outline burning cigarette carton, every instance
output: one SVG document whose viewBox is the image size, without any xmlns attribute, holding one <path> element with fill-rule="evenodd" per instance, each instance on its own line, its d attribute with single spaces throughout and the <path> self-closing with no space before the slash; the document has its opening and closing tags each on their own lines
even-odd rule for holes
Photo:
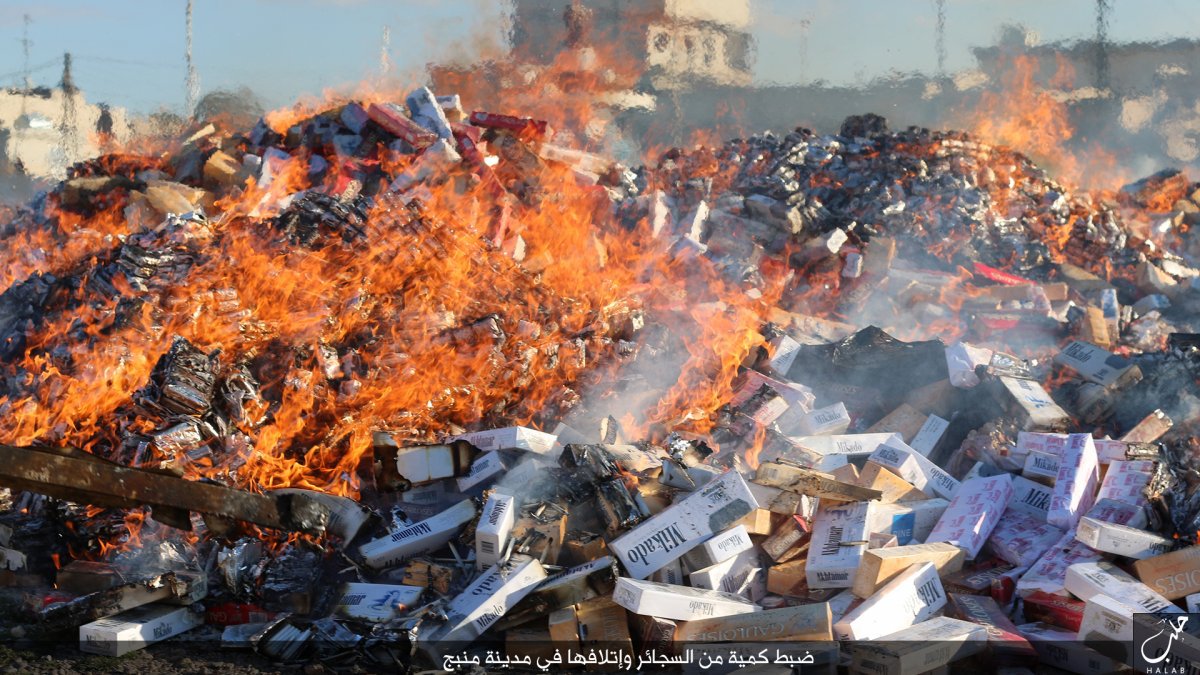
<svg viewBox="0 0 1200 675">
<path fill-rule="evenodd" d="M 1005 376 L 998 376 L 1002 391 L 1010 403 L 1010 408 L 1022 418 L 1022 427 L 1027 430 L 1059 431 L 1067 427 L 1070 419 L 1068 414 L 1056 404 L 1040 384 L 1032 380 Z"/>
<path fill-rule="evenodd" d="M 758 552 L 754 550 L 746 550 L 730 558 L 709 567 L 692 572 L 688 577 L 692 587 L 720 591 L 731 594 L 742 596 L 752 601 L 756 601 L 766 594 L 766 574 L 762 567 Z"/>
<path fill-rule="evenodd" d="M 337 615 L 344 618 L 377 623 L 390 621 L 404 611 L 414 606 L 425 589 L 418 586 L 394 585 L 367 583 L 347 583 L 342 586 L 334 611 Z"/>
<path fill-rule="evenodd" d="M 425 149 L 438 140 L 437 134 L 429 131 L 408 117 L 400 106 L 389 102 L 373 103 L 367 108 L 367 114 L 370 119 L 390 133 L 404 141 L 418 151 Z"/>
<path fill-rule="evenodd" d="M 439 514 L 393 533 L 382 538 L 373 540 L 361 546 L 359 550 L 367 565 L 375 569 L 386 568 L 414 555 L 435 549 L 445 544 L 467 524 L 476 514 L 475 507 L 470 500 L 465 500 Z"/>
<path fill-rule="evenodd" d="M 496 629 L 502 630 L 531 621 L 550 612 L 581 603 L 596 597 L 608 595 L 616 585 L 616 562 L 609 556 L 603 556 L 594 560 L 565 570 L 544 580 L 509 611 L 501 622 L 496 623 Z"/>
<path fill-rule="evenodd" d="M 1115 461 L 1126 461 L 1129 444 L 1121 441 L 1106 438 L 1094 440 L 1100 464 L 1105 465 L 1109 464 Z"/>
<path fill-rule="evenodd" d="M 1096 499 L 1111 499 L 1143 507 L 1149 505 L 1144 492 L 1153 475 L 1155 463 L 1148 460 L 1137 460 L 1133 461 L 1111 461 Z"/>
<path fill-rule="evenodd" d="M 1110 388 L 1120 388 L 1138 381 L 1142 376 L 1140 369 L 1128 360 L 1086 342 L 1074 341 L 1068 345 L 1053 358 L 1055 362 L 1073 370 L 1086 380 Z"/>
<path fill-rule="evenodd" d="M 945 354 L 948 370 L 950 383 L 956 387 L 963 388 L 971 388 L 977 386 L 980 381 L 975 371 L 976 367 L 990 364 L 993 353 L 990 349 L 972 346 L 966 343 L 958 342 L 945 347 Z"/>
<path fill-rule="evenodd" d="M 891 440 L 903 441 L 898 434 L 890 433 L 857 434 L 820 436 L 797 436 L 789 437 L 792 442 L 802 447 L 822 455 L 843 455 L 850 461 L 865 460 L 881 445 Z M 763 461 L 771 461 L 779 457 L 769 457 L 765 455 L 759 459 Z"/>
<path fill-rule="evenodd" d="M 1076 539 L 1093 549 L 1102 552 L 1140 560 L 1167 553 L 1174 548 L 1174 541 L 1137 528 L 1111 523 L 1088 517 L 1083 517 L 1076 528 Z"/>
<path fill-rule="evenodd" d="M 1073 564 L 1068 569 L 1065 581 L 1065 589 L 1085 602 L 1096 595 L 1106 595 L 1118 599 L 1130 609 L 1130 615 L 1135 612 L 1152 613 L 1183 613 L 1183 610 L 1174 605 L 1171 600 L 1154 591 L 1148 586 L 1111 563 L 1101 561 L 1095 562 Z"/>
<path fill-rule="evenodd" d="M 406 98 L 406 104 L 414 121 L 437 135 L 440 139 L 453 139 L 453 134 L 448 120 L 444 110 L 428 87 L 422 87 L 409 94 Z"/>
<path fill-rule="evenodd" d="M 1175 600 L 1200 591 L 1200 546 L 1189 547 L 1161 555 L 1144 559 L 1133 563 L 1134 572 L 1141 581 L 1168 599 Z"/>
<path fill-rule="evenodd" d="M 815 470 L 777 462 L 763 462 L 756 470 L 754 482 L 823 499 L 837 501 L 863 501 L 881 498 L 880 491 L 862 487 L 856 484 L 837 480 L 833 475 Z"/>
<path fill-rule="evenodd" d="M 673 638 L 678 642 L 752 642 L 805 641 L 810 640 L 825 641 L 832 640 L 832 617 L 829 603 L 810 604 L 725 617 L 695 620 L 678 623 Z"/>
<path fill-rule="evenodd" d="M 856 608 L 851 610 L 834 625 L 834 632 L 839 640 L 873 640 L 906 628 L 929 618 L 946 604 L 946 595 L 939 578 L 936 566 L 930 562 L 924 562 L 910 567 L 880 589 Z"/>
<path fill-rule="evenodd" d="M 329 515 L 326 527 L 326 531 L 349 542 L 355 538 L 362 527 L 371 518 L 371 511 L 357 502 L 348 498 L 307 490 L 295 488 L 286 488 L 272 491 L 273 494 L 302 494 L 307 498 L 329 508 Z"/>
<path fill-rule="evenodd" d="M 870 455 L 869 460 L 895 473 L 918 489 L 927 494 L 946 499 L 952 499 L 959 488 L 959 482 L 931 461 L 904 443 L 893 439 L 881 445 Z"/>
<path fill-rule="evenodd" d="M 1047 521 L 1051 524 L 1064 529 L 1073 529 L 1083 515 L 1094 505 L 1098 478 L 1098 461 L 1091 436 L 1084 434 L 1072 434 L 1060 464 Z"/>
<path fill-rule="evenodd" d="M 1161 410 L 1155 410 L 1144 418 L 1119 439 L 1127 444 L 1144 443 L 1153 443 L 1163 436 L 1173 425 L 1173 421 Z"/>
<path fill-rule="evenodd" d="M 736 471 L 730 471 L 621 536 L 609 543 L 609 547 L 634 579 L 644 579 L 651 573 L 695 548 L 715 533 L 728 528 L 759 505 L 746 482 Z"/>
<path fill-rule="evenodd" d="M 1078 634 L 1041 623 L 1020 624 L 1017 629 L 1030 643 L 1037 652 L 1041 663 L 1082 675 L 1103 675 L 1123 671 L 1125 666 L 1077 641 Z"/>
<path fill-rule="evenodd" d="M 682 557 L 682 561 L 689 569 L 696 570 L 706 568 L 729 559 L 753 547 L 749 534 L 744 525 L 738 525 L 714 536 L 689 552 Z"/>
<path fill-rule="evenodd" d="M 1018 595 L 1024 597 L 1036 591 L 1040 591 L 1066 596 L 1065 582 L 1067 570 L 1072 564 L 1102 560 L 1103 554 L 1095 551 L 1074 539 L 1074 530 L 1068 532 L 1056 543 L 1046 553 L 1018 582 L 1016 589 Z"/>
<path fill-rule="evenodd" d="M 1019 634 L 1016 626 L 996 601 L 988 597 L 950 593 L 948 597 L 947 614 L 982 626 L 988 635 L 988 650 L 992 658 L 999 664 L 1022 665 L 1031 665 L 1037 662 L 1037 655 L 1027 640 Z"/>
<path fill-rule="evenodd" d="M 942 616 L 933 618 L 879 638 L 877 642 L 858 643 L 850 646 L 853 671 L 877 673 L 889 675 L 915 675 L 928 672 L 984 651 L 987 646 L 988 634 L 984 627 L 972 622 Z"/>
<path fill-rule="evenodd" d="M 798 355 L 802 344 L 788 335 L 784 334 L 771 340 L 772 354 L 768 364 L 768 370 L 784 379 Z"/>
<path fill-rule="evenodd" d="M 1052 454 L 1038 451 L 1032 451 L 1027 454 L 1022 472 L 1023 477 L 1054 487 L 1061 466 L 1060 457 Z"/>
<path fill-rule="evenodd" d="M 454 477 L 458 468 L 456 460 L 458 454 L 453 447 L 445 445 L 435 445 L 431 446 L 413 446 L 396 449 L 396 467 L 399 475 L 415 485 L 439 479 Z"/>
<path fill-rule="evenodd" d="M 612 598 L 615 603 L 636 614 L 648 615 L 673 620 L 684 621 L 735 615 L 761 611 L 759 606 L 741 597 L 724 592 L 664 584 L 621 577 L 617 582 Z"/>
<path fill-rule="evenodd" d="M 764 385 L 784 399 L 790 409 L 798 409 L 804 412 L 808 412 L 815 397 L 811 389 L 800 384 L 777 380 L 754 370 L 745 370 L 739 376 L 729 404 L 736 408 L 740 407 L 760 390 Z"/>
<path fill-rule="evenodd" d="M 1033 517 L 1040 522 L 1045 522 L 1048 516 L 1050 503 L 1053 494 L 1053 490 L 1039 483 L 1020 476 L 1013 476 L 1013 496 L 1008 505 L 1009 511 L 1024 513 Z"/>
<path fill-rule="evenodd" d="M 848 429 L 851 420 L 845 404 L 840 402 L 829 406 L 815 410 L 802 416 L 799 422 L 799 431 L 806 435 L 833 435 L 842 434 Z"/>
<path fill-rule="evenodd" d="M 481 570 L 499 562 L 502 554 L 515 524 L 517 507 L 515 497 L 501 494 L 494 494 L 487 500 L 475 532 L 476 568 Z"/>
<path fill-rule="evenodd" d="M 503 564 L 493 566 L 480 575 L 446 607 L 447 623 L 437 629 L 420 635 L 418 641 L 430 645 L 437 642 L 451 642 L 460 643 L 471 642 L 493 625 L 547 577 L 546 571 L 537 560 L 525 555 L 514 554 Z"/>
<path fill-rule="evenodd" d="M 202 624 L 204 615 L 189 608 L 170 605 L 149 604 L 122 612 L 81 626 L 79 630 L 80 651 L 111 656 L 120 656 L 143 648 L 149 645 L 178 635 Z"/>
<path fill-rule="evenodd" d="M 806 571 L 807 583 L 810 588 L 850 588 L 867 547 L 873 506 L 873 502 L 856 502 L 838 506 L 819 506 L 814 520 Z"/>
<path fill-rule="evenodd" d="M 911 441 L 909 446 L 924 456 L 929 457 L 939 445 L 941 440 L 949 426 L 948 421 L 936 415 L 930 414 Z"/>
<path fill-rule="evenodd" d="M 1000 522 L 993 531 L 987 543 L 987 548 L 994 556 L 1020 567 L 1029 567 L 1035 564 L 1048 549 L 1062 539 L 1065 532 L 1024 512 L 1009 512 L 1005 513 Z"/>
<path fill-rule="evenodd" d="M 507 449 L 514 450 L 521 450 L 545 455 L 552 453 L 556 437 L 551 434 L 524 427 L 508 427 L 504 428 L 480 431 L 457 436 L 450 440 L 462 440 L 484 452 Z"/>
<path fill-rule="evenodd" d="M 966 557 L 963 549 L 948 543 L 928 543 L 869 550 L 865 552 L 851 588 L 852 593 L 861 598 L 868 598 L 884 585 L 915 564 L 928 562 L 934 564 L 939 575 L 956 572 L 962 569 Z"/>
<path fill-rule="evenodd" d="M 870 525 L 870 531 L 874 533 L 895 534 L 900 546 L 916 542 L 923 542 L 928 538 L 936 524 L 949 505 L 947 500 L 938 498 L 919 501 L 889 504 L 876 504 L 873 508 L 873 519 Z"/>
<path fill-rule="evenodd" d="M 457 485 L 460 492 L 465 493 L 482 486 L 487 482 L 494 479 L 505 471 L 503 460 L 498 451 L 492 451 L 480 455 L 472 464 L 466 476 L 461 477 L 457 479 Z"/>
<path fill-rule="evenodd" d="M 963 548 L 971 559 L 975 558 L 997 525 L 1013 493 L 1010 475 L 1004 474 L 1000 476 L 974 479 L 963 484 L 935 526 L 925 543 L 947 542 Z"/>
</svg>

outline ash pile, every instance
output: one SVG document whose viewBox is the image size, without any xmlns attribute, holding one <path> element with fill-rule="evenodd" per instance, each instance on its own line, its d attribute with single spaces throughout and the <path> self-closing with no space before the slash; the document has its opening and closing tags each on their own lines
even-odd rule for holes
<svg viewBox="0 0 1200 675">
<path fill-rule="evenodd" d="M 71 178 L 4 224 L 8 288 L 0 297 L 0 483 L 9 490 L 0 519 L 1 593 L 18 608 L 0 620 L 17 645 L 76 634 L 82 650 L 119 655 L 168 639 L 257 652 L 277 662 L 338 668 L 731 672 L 739 669 L 913 673 L 963 667 L 1115 672 L 1137 664 L 1133 636 L 1200 606 L 1200 456 L 1194 428 L 1200 412 L 1196 184 L 1167 171 L 1106 196 L 1070 192 L 1020 154 L 952 133 L 888 129 L 877 115 L 849 119 L 836 136 L 800 130 L 678 151 L 634 171 L 562 143 L 541 119 L 463 111 L 460 100 L 419 89 L 400 104 L 347 104 L 273 130 L 265 121 L 244 134 L 206 126 L 163 156 L 109 155 L 74 167 Z M 587 236 L 569 242 L 606 278 L 574 287 L 555 281 L 566 261 L 546 239 L 581 217 Z M 384 395 L 448 361 L 470 377 L 386 406 Z M 245 275 L 286 286 L 290 266 L 324 273 L 310 294 L 249 296 Z M 1200 657 L 1200 638 L 1177 630 L 1161 662 L 1177 668 Z M 471 283 L 476 294 L 458 306 L 439 294 Z M 689 360 L 704 347 L 729 351 L 708 362 Z M 301 311 L 329 294 L 318 321 Z M 84 398 L 73 382 L 103 390 Z"/>
</svg>

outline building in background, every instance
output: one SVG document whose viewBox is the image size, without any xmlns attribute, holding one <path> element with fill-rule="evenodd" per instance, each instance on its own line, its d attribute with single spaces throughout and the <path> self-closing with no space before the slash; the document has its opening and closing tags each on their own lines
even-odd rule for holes
<svg viewBox="0 0 1200 675">
<path fill-rule="evenodd" d="M 110 144 L 126 142 L 129 137 L 129 123 L 125 109 L 87 102 L 84 92 L 75 87 L 53 87 L 8 88 L 0 90 L 0 172 L 17 173 L 23 172 L 30 177 L 62 178 L 68 166 L 77 161 L 102 154 Z"/>
</svg>

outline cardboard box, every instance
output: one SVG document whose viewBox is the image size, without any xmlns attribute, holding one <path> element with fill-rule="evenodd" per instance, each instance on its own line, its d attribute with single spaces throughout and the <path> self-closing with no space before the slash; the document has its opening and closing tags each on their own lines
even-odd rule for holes
<svg viewBox="0 0 1200 675">
<path fill-rule="evenodd" d="M 1008 505 L 1009 511 L 1026 513 L 1041 522 L 1045 522 L 1049 512 L 1050 501 L 1053 494 L 1053 490 L 1041 484 L 1021 476 L 1013 476 L 1013 483 L 1014 494 Z"/>
<path fill-rule="evenodd" d="M 739 596 L 717 591 L 670 585 L 621 577 L 617 582 L 612 598 L 615 603 L 636 614 L 648 615 L 667 619 L 687 621 L 706 618 L 721 617 L 760 611 L 759 606 Z"/>
<path fill-rule="evenodd" d="M 901 403 L 898 407 L 867 429 L 865 433 L 898 433 L 905 442 L 910 442 L 923 427 L 928 416 L 906 403 Z"/>
<path fill-rule="evenodd" d="M 380 569 L 392 566 L 409 557 L 438 548 L 455 536 L 476 514 L 475 508 L 470 500 L 465 500 L 430 518 L 407 527 L 382 538 L 373 540 L 361 546 L 360 551 L 365 563 L 372 568 Z"/>
<path fill-rule="evenodd" d="M 1133 620 L 1132 613 L 1126 605 L 1109 596 L 1101 594 L 1088 599 L 1084 604 L 1084 610 L 1078 635 L 1081 641 L 1090 641 L 1098 639 L 1104 639 L 1124 642 L 1133 640 Z"/>
<path fill-rule="evenodd" d="M 1023 600 L 1024 613 L 1027 619 L 1044 623 L 1070 631 L 1074 633 L 1080 630 L 1085 603 L 1076 599 L 1061 595 L 1038 591 L 1026 596 Z"/>
<path fill-rule="evenodd" d="M 609 543 L 609 548 L 635 579 L 644 579 L 651 573 L 695 548 L 717 532 L 730 528 L 733 524 L 759 506 L 744 479 L 735 471 L 730 471 L 623 535 Z"/>
<path fill-rule="evenodd" d="M 457 471 L 457 452 L 450 446 L 444 445 L 402 447 L 395 450 L 395 463 L 398 474 L 413 484 L 419 484 L 440 479 L 454 477 Z"/>
<path fill-rule="evenodd" d="M 982 626 L 987 634 L 989 656 L 995 664 L 1022 665 L 1031 665 L 1037 662 L 1037 653 L 1025 638 L 1019 634 L 1016 626 L 996 601 L 989 597 L 948 593 L 947 615 Z"/>
<path fill-rule="evenodd" d="M 1142 582 L 1168 599 L 1175 600 L 1200 591 L 1200 546 L 1191 546 L 1173 552 L 1140 560 L 1133 564 L 1134 572 Z"/>
<path fill-rule="evenodd" d="M 881 498 L 879 492 L 850 483 L 840 481 L 827 473 L 794 465 L 775 462 L 764 462 L 757 468 L 754 482 L 756 483 L 818 498 L 839 501 L 863 501 Z"/>
<path fill-rule="evenodd" d="M 853 672 L 876 673 L 891 675 L 916 675 L 934 670 L 982 652 L 987 647 L 988 635 L 983 626 L 970 622 L 942 616 L 933 618 L 879 638 L 876 642 L 855 643 L 849 646 Z"/>
<path fill-rule="evenodd" d="M 864 466 L 855 482 L 862 487 L 880 491 L 881 495 L 878 500 L 882 503 L 908 502 L 929 499 L 929 495 L 927 495 L 891 471 L 877 464 L 869 462 Z"/>
<path fill-rule="evenodd" d="M 843 434 L 849 426 L 851 420 L 845 405 L 840 402 L 829 406 L 815 410 L 800 417 L 798 426 L 801 434 L 808 435 L 830 435 Z"/>
<path fill-rule="evenodd" d="M 80 650 L 84 652 L 116 657 L 141 649 L 149 645 L 178 635 L 202 624 L 204 615 L 187 607 L 161 604 L 147 604 L 80 626 L 79 630 Z"/>
<path fill-rule="evenodd" d="M 946 604 L 946 595 L 939 579 L 936 567 L 933 563 L 926 562 L 912 566 L 888 583 L 857 607 L 851 610 L 834 625 L 834 632 L 839 640 L 873 640 L 906 628 L 929 618 Z"/>
<path fill-rule="evenodd" d="M 598 596 L 607 596 L 615 586 L 616 572 L 615 560 L 608 556 L 603 556 L 595 560 L 569 568 L 547 578 L 539 584 L 508 612 L 502 620 L 495 625 L 498 630 L 530 621 L 549 612 L 584 602 Z"/>
<path fill-rule="evenodd" d="M 457 643 L 471 642 L 498 621 L 547 577 L 547 573 L 539 561 L 528 556 L 513 554 L 503 565 L 495 565 L 480 575 L 446 606 L 447 622 L 436 629 L 419 634 L 418 642 L 427 645 L 438 642 Z"/>
<path fill-rule="evenodd" d="M 1076 633 L 1039 623 L 1018 625 L 1018 630 L 1030 643 L 1038 653 L 1040 662 L 1047 665 L 1081 675 L 1107 675 L 1124 670 L 1123 664 L 1099 653 L 1078 641 Z"/>
<path fill-rule="evenodd" d="M 1032 451 L 1027 454 L 1022 472 L 1023 477 L 1050 486 L 1055 485 L 1060 468 L 1060 457 L 1052 454 L 1036 451 Z"/>
<path fill-rule="evenodd" d="M 975 558 L 998 523 L 1013 494 L 1011 478 L 1008 474 L 983 478 L 976 478 L 962 484 L 957 493 L 927 538 L 925 543 L 947 542 L 965 549 L 969 558 Z"/>
<path fill-rule="evenodd" d="M 457 479 L 457 486 L 460 492 L 466 493 L 484 485 L 489 481 L 493 480 L 505 471 L 503 460 L 498 452 L 493 451 L 482 454 L 472 463 L 467 475 Z"/>
<path fill-rule="evenodd" d="M 1064 452 L 1054 489 L 1047 521 L 1051 524 L 1066 530 L 1073 529 L 1080 519 L 1094 504 L 1098 480 L 1098 461 L 1091 436 L 1086 434 L 1071 434 L 1067 447 Z"/>
<path fill-rule="evenodd" d="M 1155 463 L 1147 460 L 1137 460 L 1135 461 L 1110 461 L 1099 491 L 1097 499 L 1111 499 L 1139 506 L 1148 506 L 1148 502 L 1143 492 L 1152 478 L 1155 468 Z"/>
<path fill-rule="evenodd" d="M 1067 570 L 1071 564 L 1100 561 L 1103 555 L 1076 541 L 1073 530 L 1065 533 L 1062 538 L 1051 547 L 1041 559 L 1026 572 L 1018 582 L 1016 588 L 1018 595 L 1025 597 L 1037 590 L 1064 596 L 1067 592 L 1064 586 Z"/>
<path fill-rule="evenodd" d="M 507 543 L 516 521 L 517 506 L 515 497 L 501 494 L 492 494 L 486 502 L 475 532 L 476 568 L 481 570 L 498 563 Z"/>
<path fill-rule="evenodd" d="M 1130 361 L 1089 343 L 1075 340 L 1054 356 L 1054 362 L 1073 370 L 1083 379 L 1109 388 L 1120 388 L 1138 381 L 1142 376 L 1140 369 Z"/>
<path fill-rule="evenodd" d="M 629 630 L 629 618 L 625 609 L 606 596 L 589 600 L 576 606 L 582 648 L 594 647 L 599 649 L 616 650 L 632 655 L 632 640 Z M 589 664 L 588 670 L 597 668 Z"/>
<path fill-rule="evenodd" d="M 1164 554 L 1173 550 L 1175 541 L 1143 530 L 1122 525 L 1105 522 L 1094 518 L 1085 517 L 1080 520 L 1076 530 L 1076 539 L 1094 550 L 1140 560 Z"/>
<path fill-rule="evenodd" d="M 894 439 L 902 442 L 898 434 L 888 433 L 879 434 L 860 434 L 817 436 L 801 436 L 789 437 L 792 442 L 801 447 L 823 456 L 842 456 L 848 461 L 861 461 L 869 457 L 881 444 Z M 781 457 L 771 456 L 764 450 L 761 461 L 770 461 Z"/>
<path fill-rule="evenodd" d="M 1023 511 L 1011 512 L 1005 514 L 988 539 L 987 548 L 993 555 L 1019 567 L 1028 567 L 1034 565 L 1048 549 L 1062 539 L 1065 531 L 1041 521 Z"/>
<path fill-rule="evenodd" d="M 795 560 L 771 566 L 767 571 L 767 589 L 769 593 L 793 597 L 803 597 L 808 593 L 807 572 L 806 574 L 807 560 L 802 557 Z"/>
<path fill-rule="evenodd" d="M 963 549 L 948 543 L 929 543 L 870 550 L 866 551 L 855 575 L 851 589 L 855 596 L 866 599 L 871 596 L 881 587 L 915 564 L 928 562 L 934 565 L 939 575 L 956 572 L 961 570 L 966 557 Z"/>
<path fill-rule="evenodd" d="M 734 557 L 743 552 L 749 550 L 753 547 L 748 531 L 745 527 L 739 525 L 717 534 L 692 550 L 681 558 L 687 569 L 696 570 L 707 568 Z"/>
<path fill-rule="evenodd" d="M 869 461 L 888 469 L 926 494 L 945 499 L 952 499 L 959 487 L 959 482 L 931 461 L 904 443 L 893 439 L 879 446 L 869 457 Z"/>
<path fill-rule="evenodd" d="M 936 415 L 930 414 L 908 445 L 924 456 L 928 457 L 938 448 L 945 433 L 949 426 L 948 421 Z"/>
<path fill-rule="evenodd" d="M 775 533 L 762 542 L 760 546 L 764 553 L 775 562 L 785 562 L 803 553 L 801 545 L 807 543 L 811 534 L 811 525 L 807 520 L 799 516 L 791 516 L 776 529 Z"/>
<path fill-rule="evenodd" d="M 333 611 L 339 617 L 369 622 L 387 622 L 415 605 L 424 591 L 423 587 L 417 586 L 364 583 L 345 583 L 342 587 Z"/>
<path fill-rule="evenodd" d="M 752 549 L 743 551 L 733 557 L 710 566 L 693 572 L 688 575 L 691 587 L 720 591 L 743 597 L 753 602 L 759 600 L 766 592 L 766 573 L 762 566 L 758 551 Z"/>
<path fill-rule="evenodd" d="M 843 588 L 851 586 L 857 569 L 867 548 L 873 503 L 869 502 L 856 502 L 838 506 L 820 506 L 814 519 L 806 573 L 808 586 L 815 589 L 830 588 Z"/>
<path fill-rule="evenodd" d="M 687 621 L 678 624 L 673 639 L 679 642 L 748 642 L 805 641 L 809 640 L 824 641 L 832 640 L 832 617 L 829 603 L 811 604 L 717 618 Z"/>
<path fill-rule="evenodd" d="M 1059 406 L 1052 399 L 1039 383 L 1032 380 L 1007 376 L 998 376 L 1002 391 L 1006 394 L 1012 411 L 1020 414 L 1023 429 L 1031 431 L 1060 431 L 1066 429 L 1070 421 L 1069 415 Z"/>
</svg>

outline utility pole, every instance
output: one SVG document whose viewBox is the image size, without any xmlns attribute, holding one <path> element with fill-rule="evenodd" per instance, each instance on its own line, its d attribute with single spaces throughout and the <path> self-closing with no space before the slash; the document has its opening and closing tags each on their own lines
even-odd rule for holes
<svg viewBox="0 0 1200 675">
<path fill-rule="evenodd" d="M 193 0 L 187 0 L 186 7 L 186 31 L 185 58 L 187 70 L 185 83 L 186 111 L 189 117 L 195 114 L 195 109 L 198 101 L 200 88 L 199 78 L 195 68 L 192 56 L 192 32 Z"/>
<path fill-rule="evenodd" d="M 390 70 L 390 61 L 389 57 L 390 41 L 390 27 L 385 25 L 383 29 L 380 56 L 380 71 L 382 76 L 386 77 Z"/>
<path fill-rule="evenodd" d="M 76 125 L 75 97 L 78 91 L 71 72 L 72 60 L 71 54 L 68 52 L 64 54 L 63 76 L 60 84 L 63 100 L 63 105 L 59 128 L 60 132 L 62 154 L 64 161 L 64 166 L 70 166 L 73 162 L 78 151 L 78 132 Z"/>
<path fill-rule="evenodd" d="M 23 33 L 21 41 L 23 53 L 22 81 L 20 107 L 20 119 L 27 119 L 27 100 L 32 84 L 29 66 L 32 41 L 29 38 L 29 29 L 31 22 L 31 17 L 28 13 L 23 15 Z M 27 124 L 16 125 L 10 154 L 15 158 L 19 156 L 19 147 Z"/>
<path fill-rule="evenodd" d="M 945 26 L 945 0 L 936 0 L 936 9 L 937 15 L 936 22 L 935 45 L 935 50 L 937 62 L 937 78 L 943 81 L 946 75 L 945 67 L 946 61 Z"/>
<path fill-rule="evenodd" d="M 1111 0 L 1096 0 L 1096 7 L 1095 68 L 1095 86 L 1101 90 L 1109 89 L 1110 81 L 1108 45 L 1108 22 L 1111 9 Z"/>
</svg>

